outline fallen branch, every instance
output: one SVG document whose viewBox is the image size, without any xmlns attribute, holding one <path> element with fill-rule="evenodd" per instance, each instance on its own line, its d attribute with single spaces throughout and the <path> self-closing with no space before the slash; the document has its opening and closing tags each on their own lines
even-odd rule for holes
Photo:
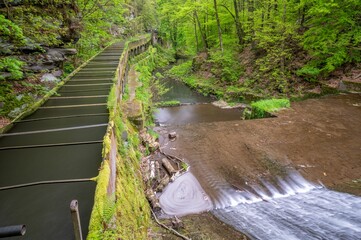
<svg viewBox="0 0 361 240">
<path fill-rule="evenodd" d="M 151 211 L 153 216 L 157 224 L 169 231 L 173 233 L 175 235 L 185 240 L 191 240 L 191 239 L 181 234 L 177 231 L 173 229 L 168 227 L 160 222 L 153 211 L 152 209 Z"/>
<path fill-rule="evenodd" d="M 171 158 L 176 159 L 183 163 L 187 164 L 184 160 L 180 158 L 166 153 L 161 150 L 160 149 L 160 153 L 164 155 L 168 158 Z"/>
<path fill-rule="evenodd" d="M 162 164 L 165 168 L 169 174 L 171 176 L 177 172 L 169 161 L 168 158 L 162 158 Z"/>
</svg>

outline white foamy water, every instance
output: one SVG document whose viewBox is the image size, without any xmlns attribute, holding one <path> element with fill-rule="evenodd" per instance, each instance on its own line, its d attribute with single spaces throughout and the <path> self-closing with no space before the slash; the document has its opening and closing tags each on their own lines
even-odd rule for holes
<svg viewBox="0 0 361 240">
<path fill-rule="evenodd" d="M 272 184 L 264 180 L 260 185 L 248 186 L 247 190 L 237 190 L 223 180 L 218 180 L 207 173 L 205 177 L 208 183 L 214 190 L 210 195 L 206 195 L 196 179 L 191 173 L 187 173 L 168 186 L 165 192 L 160 199 L 161 206 L 167 214 L 180 216 L 210 210 L 217 218 L 249 236 L 251 239 L 266 240 L 361 240 L 361 198 L 353 195 L 328 190 L 321 185 L 308 182 L 298 172 L 292 172 L 285 178 L 280 178 Z"/>
<path fill-rule="evenodd" d="M 237 190 L 223 182 L 218 182 L 214 184 L 218 189 L 220 184 L 225 186 L 218 191 L 217 198 L 213 199 L 215 209 L 219 209 L 226 208 L 232 206 L 236 206 L 240 204 L 249 204 L 264 201 L 269 201 L 273 199 L 283 198 L 292 196 L 297 194 L 306 193 L 314 189 L 322 188 L 321 185 L 311 183 L 306 180 L 296 171 L 292 171 L 285 179 L 278 178 L 276 184 L 272 184 L 264 180 L 261 180 L 262 185 L 249 185 L 247 190 Z"/>
<path fill-rule="evenodd" d="M 204 191 L 195 177 L 189 172 L 188 172 L 177 178 L 174 182 L 169 184 L 163 192 L 159 199 L 160 206 L 165 214 L 173 216 L 173 215 L 180 216 L 207 211 L 213 208 L 212 202 L 208 196 Z"/>
<path fill-rule="evenodd" d="M 321 239 L 328 240 L 356 240 L 361 239 L 361 198 L 353 195 L 328 190 L 320 185 L 310 183 L 296 172 L 292 172 L 284 179 L 279 178 L 275 185 L 263 180 L 261 185 L 250 186 L 250 190 L 246 191 L 236 191 L 232 193 L 223 195 L 221 203 L 215 203 L 216 208 L 211 212 L 222 221 L 232 226 L 236 229 L 248 235 L 251 239 L 268 240 L 317 240 Z M 224 207 L 224 202 L 228 201 L 233 198 L 234 204 Z"/>
<path fill-rule="evenodd" d="M 312 240 L 316 239 L 335 240 L 354 240 L 361 239 L 361 198 L 348 194 L 333 191 L 323 188 L 315 188 L 307 192 L 290 195 L 286 197 L 271 199 L 268 201 L 262 201 L 249 204 L 240 204 L 234 207 L 229 207 L 222 209 L 213 210 L 212 213 L 222 221 L 232 226 L 236 229 L 247 234 L 251 239 L 268 240 Z"/>
</svg>

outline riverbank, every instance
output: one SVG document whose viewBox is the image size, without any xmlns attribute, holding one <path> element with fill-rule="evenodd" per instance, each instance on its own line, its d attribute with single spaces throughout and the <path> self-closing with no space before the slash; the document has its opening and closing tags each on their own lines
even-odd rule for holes
<svg viewBox="0 0 361 240">
<path fill-rule="evenodd" d="M 166 71 L 165 75 L 169 76 L 183 82 L 192 88 L 206 96 L 212 96 L 226 101 L 231 107 L 240 103 L 248 103 L 262 99 L 279 98 L 287 98 L 294 101 L 304 100 L 310 98 L 316 98 L 331 94 L 335 94 L 346 91 L 360 91 L 359 71 L 360 66 L 356 66 L 350 75 L 340 73 L 340 71 L 336 73 L 328 79 L 318 82 L 294 82 L 293 88 L 286 92 L 277 92 L 267 89 L 267 86 L 260 86 L 248 79 L 246 80 L 245 76 L 241 76 L 239 81 L 232 82 L 222 81 L 215 76 L 214 71 L 222 72 L 222 69 L 218 69 L 209 61 L 202 59 L 202 54 L 191 59 L 185 60 Z"/>
</svg>

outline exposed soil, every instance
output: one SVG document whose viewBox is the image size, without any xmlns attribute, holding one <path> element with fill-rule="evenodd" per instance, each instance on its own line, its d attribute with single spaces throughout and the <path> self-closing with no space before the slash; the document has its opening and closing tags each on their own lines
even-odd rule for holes
<svg viewBox="0 0 361 240">
<path fill-rule="evenodd" d="M 176 229 L 184 235 L 193 240 L 227 240 L 231 239 L 236 240 L 247 240 L 248 238 L 231 227 L 224 223 L 219 220 L 215 217 L 209 213 L 202 213 L 202 214 L 186 216 L 181 218 L 183 225 L 182 229 Z M 157 229 L 157 233 L 153 233 L 152 239 L 157 240 L 177 240 L 182 239 L 162 229 L 158 230 Z M 172 227 L 171 220 L 164 220 L 163 222 L 170 227 Z"/>
<path fill-rule="evenodd" d="M 161 142 L 164 152 L 183 158 L 191 165 L 191 170 L 207 193 L 212 191 L 212 186 L 206 179 L 207 174 L 212 174 L 227 181 L 237 188 L 242 188 L 249 182 L 257 181 L 261 177 L 281 175 L 289 168 L 296 168 L 308 180 L 316 182 L 320 181 L 326 186 L 337 190 L 350 192 L 361 196 L 361 94 L 328 96 L 318 99 L 311 99 L 301 102 L 293 103 L 291 108 L 280 112 L 277 118 L 272 118 L 255 120 L 202 123 L 174 126 L 159 129 L 162 135 Z M 208 227 L 213 225 L 208 214 L 204 214 L 192 223 L 201 226 L 216 234 L 212 239 L 242 239 L 241 234 L 237 237 L 227 236 L 229 230 L 220 224 L 218 228 Z M 178 132 L 176 141 L 168 141 L 166 134 L 172 131 Z"/>
</svg>

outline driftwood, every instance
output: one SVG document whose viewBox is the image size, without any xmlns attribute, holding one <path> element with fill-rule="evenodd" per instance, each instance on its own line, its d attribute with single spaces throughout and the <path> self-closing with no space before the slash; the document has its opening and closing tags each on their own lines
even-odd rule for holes
<svg viewBox="0 0 361 240">
<path fill-rule="evenodd" d="M 171 176 L 177 172 L 176 168 L 175 170 L 174 168 L 167 158 L 164 158 L 160 161 L 162 161 L 162 164 L 165 168 L 169 174 Z"/>
<path fill-rule="evenodd" d="M 153 216 L 157 224 L 169 231 L 176 235 L 177 236 L 185 240 L 191 240 L 191 239 L 181 234 L 175 230 L 171 228 L 168 227 L 160 222 L 153 211 L 152 209 L 151 211 Z"/>
<path fill-rule="evenodd" d="M 169 159 L 175 159 L 183 163 L 187 164 L 184 160 L 178 157 L 174 156 L 170 154 L 165 153 L 164 151 L 160 150 L 160 153 L 164 155 Z"/>
<path fill-rule="evenodd" d="M 168 175 L 164 175 L 166 176 L 162 178 L 159 183 L 156 189 L 157 192 L 162 192 L 165 187 L 167 186 L 170 181 L 170 177 Z"/>
<path fill-rule="evenodd" d="M 158 200 L 152 189 L 148 189 L 146 192 L 146 196 L 151 205 L 154 210 L 160 210 L 161 208 Z"/>
</svg>

